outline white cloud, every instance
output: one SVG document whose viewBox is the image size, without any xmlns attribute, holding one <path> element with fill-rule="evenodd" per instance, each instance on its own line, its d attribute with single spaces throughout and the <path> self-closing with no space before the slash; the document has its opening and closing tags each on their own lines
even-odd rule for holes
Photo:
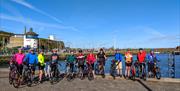
<svg viewBox="0 0 180 91">
<path fill-rule="evenodd" d="M 153 28 L 146 26 L 137 26 L 135 29 L 135 30 L 147 33 L 149 35 L 154 36 L 165 37 L 166 35 Z"/>
<path fill-rule="evenodd" d="M 12 16 L 1 14 L 0 15 L 0 19 L 5 20 L 13 21 L 18 22 L 25 24 L 33 25 L 38 26 L 44 27 L 48 28 L 46 27 L 50 28 L 63 29 L 72 30 L 77 32 L 79 30 L 71 26 L 66 26 L 58 24 L 47 23 L 36 21 L 29 19 L 25 19 L 20 17 Z"/>
<path fill-rule="evenodd" d="M 23 0 L 11 0 L 16 3 L 24 6 L 39 13 L 48 17 L 59 23 L 62 23 L 62 21 L 58 19 L 58 18 L 47 13 L 40 9 L 39 9 L 32 5 Z"/>
</svg>

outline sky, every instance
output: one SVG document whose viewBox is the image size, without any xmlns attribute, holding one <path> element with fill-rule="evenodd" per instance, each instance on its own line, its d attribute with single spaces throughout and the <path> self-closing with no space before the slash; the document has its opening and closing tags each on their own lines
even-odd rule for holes
<svg viewBox="0 0 180 91">
<path fill-rule="evenodd" d="M 108 47 L 123 48 L 164 48 L 175 47 L 180 45 L 180 0 L 0 0 L 0 29 L 6 31 L 16 33 L 24 33 L 24 27 L 28 28 L 32 27 L 34 32 L 38 33 L 40 38 L 48 38 L 49 35 L 54 35 L 57 40 L 63 40 L 66 46 L 77 48 L 98 48 L 103 47 L 110 48 Z"/>
</svg>

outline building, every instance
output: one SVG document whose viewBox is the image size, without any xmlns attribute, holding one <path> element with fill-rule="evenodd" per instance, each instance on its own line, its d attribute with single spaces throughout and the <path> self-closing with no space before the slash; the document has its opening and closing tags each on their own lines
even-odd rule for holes
<svg viewBox="0 0 180 91">
<path fill-rule="evenodd" d="M 38 33 L 37 35 L 34 31 L 33 33 L 33 29 L 31 27 L 30 29 L 27 33 L 26 31 L 26 27 L 25 30 L 24 34 L 16 34 L 3 31 L 0 31 L 0 48 L 2 49 L 6 47 L 7 48 L 12 48 L 19 47 L 30 48 L 41 49 L 50 50 L 54 48 L 61 49 L 65 48 L 64 47 L 64 42 L 62 41 L 56 41 L 54 37 L 55 36 L 50 35 L 49 38 L 45 39 L 46 38 L 38 38 Z"/>
<path fill-rule="evenodd" d="M 51 40 L 55 40 L 55 37 L 52 35 L 50 35 L 49 38 Z"/>
<path fill-rule="evenodd" d="M 25 31 L 24 38 L 24 47 L 37 48 L 38 48 L 38 34 L 37 34 L 34 32 L 33 31 L 31 27 L 30 30 L 30 31 L 26 33 Z"/>
<path fill-rule="evenodd" d="M 25 44 L 23 44 L 24 40 L 23 37 L 24 39 L 24 34 L 14 34 L 10 37 L 10 41 L 8 45 L 6 46 L 9 48 L 17 47 L 21 47 Z"/>
<path fill-rule="evenodd" d="M 10 37 L 14 34 L 12 33 L 11 33 L 3 31 L 0 30 L 0 48 L 1 50 L 5 48 L 8 43 L 9 45 L 10 39 Z"/>
</svg>

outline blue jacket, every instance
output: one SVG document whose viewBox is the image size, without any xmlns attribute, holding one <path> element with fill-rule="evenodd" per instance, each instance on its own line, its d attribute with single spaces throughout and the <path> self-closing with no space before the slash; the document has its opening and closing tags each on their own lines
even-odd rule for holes
<svg viewBox="0 0 180 91">
<path fill-rule="evenodd" d="M 148 61 L 149 63 L 153 63 L 157 61 L 158 61 L 158 60 L 155 54 L 153 55 L 149 54 L 148 57 Z"/>
<path fill-rule="evenodd" d="M 24 61 L 25 62 L 27 62 L 29 64 L 38 64 L 38 57 L 36 53 L 31 54 L 33 53 L 28 53 L 25 58 Z"/>
<path fill-rule="evenodd" d="M 120 63 L 122 60 L 122 55 L 119 53 L 115 53 L 115 60 L 118 60 Z"/>
</svg>

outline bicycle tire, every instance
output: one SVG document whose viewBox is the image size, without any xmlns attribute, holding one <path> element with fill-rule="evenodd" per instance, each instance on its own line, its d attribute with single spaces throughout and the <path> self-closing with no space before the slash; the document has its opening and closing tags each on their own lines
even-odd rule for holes
<svg viewBox="0 0 180 91">
<path fill-rule="evenodd" d="M 13 81 L 12 75 L 12 71 L 10 71 L 9 74 L 9 84 L 12 85 Z"/>
<path fill-rule="evenodd" d="M 20 76 L 17 71 L 16 73 L 15 71 L 13 81 L 12 83 L 15 88 L 18 88 L 20 85 L 20 77 L 19 79 Z"/>
<path fill-rule="evenodd" d="M 161 79 L 161 75 L 160 68 L 157 67 L 156 70 L 156 77 L 159 81 Z"/>
</svg>

